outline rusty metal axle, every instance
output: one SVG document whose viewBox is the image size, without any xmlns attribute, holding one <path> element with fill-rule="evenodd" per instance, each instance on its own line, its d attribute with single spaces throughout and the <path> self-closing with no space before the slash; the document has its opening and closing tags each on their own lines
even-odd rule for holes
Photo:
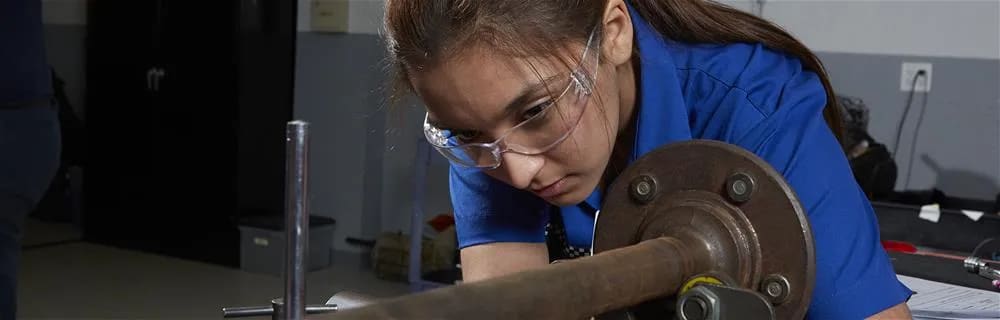
<svg viewBox="0 0 1000 320">
<path fill-rule="evenodd" d="M 508 276 L 489 280 L 436 289 L 422 293 L 383 301 L 361 308 L 314 317 L 314 319 L 581 319 L 641 303 L 659 297 L 677 292 L 685 280 L 696 272 L 695 259 L 685 245 L 675 238 L 664 237 L 645 241 L 636 245 Z"/>
</svg>

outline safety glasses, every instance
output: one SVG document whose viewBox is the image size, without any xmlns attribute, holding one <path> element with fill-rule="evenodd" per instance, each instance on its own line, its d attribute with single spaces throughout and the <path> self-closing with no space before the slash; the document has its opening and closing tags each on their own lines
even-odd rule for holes
<svg viewBox="0 0 1000 320">
<path fill-rule="evenodd" d="M 578 125 L 593 93 L 599 54 L 594 54 L 593 76 L 587 76 L 591 73 L 584 66 L 591 52 L 598 52 L 597 48 L 590 50 L 595 32 L 591 32 L 579 64 L 568 74 L 547 83 L 553 90 L 548 91 L 556 94 L 544 102 L 526 109 L 522 117 L 526 119 L 506 130 L 497 138 L 489 142 L 480 142 L 480 133 L 451 130 L 437 127 L 429 122 L 429 114 L 425 116 L 423 127 L 425 136 L 429 143 L 452 163 L 465 167 L 488 169 L 495 169 L 501 165 L 503 152 L 511 152 L 527 155 L 535 155 L 547 152 L 566 139 Z"/>
</svg>

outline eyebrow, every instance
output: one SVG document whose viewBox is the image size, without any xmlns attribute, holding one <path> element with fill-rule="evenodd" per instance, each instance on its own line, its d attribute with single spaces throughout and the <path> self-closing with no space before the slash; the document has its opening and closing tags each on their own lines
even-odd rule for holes
<svg viewBox="0 0 1000 320">
<path fill-rule="evenodd" d="M 505 108 L 504 114 L 509 114 L 529 102 L 532 97 L 532 94 L 536 92 L 540 89 L 544 89 L 548 83 L 563 75 L 561 74 L 554 74 L 538 81 L 524 86 L 516 98 L 511 101 Z M 553 92 L 557 94 L 560 92 Z"/>
<path fill-rule="evenodd" d="M 539 90 L 545 88 L 548 83 L 563 75 L 561 74 L 555 74 L 535 82 L 530 83 L 522 87 L 518 94 L 504 109 L 503 114 L 507 115 L 514 112 L 533 98 L 533 94 Z M 457 131 L 469 131 L 474 129 L 453 128 L 444 124 L 432 117 L 428 117 L 427 122 L 431 125 L 442 130 Z M 559 92 L 553 92 L 557 94 Z"/>
</svg>

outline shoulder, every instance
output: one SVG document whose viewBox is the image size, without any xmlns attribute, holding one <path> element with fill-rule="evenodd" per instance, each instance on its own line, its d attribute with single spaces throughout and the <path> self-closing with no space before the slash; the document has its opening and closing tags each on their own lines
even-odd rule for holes
<svg viewBox="0 0 1000 320">
<path fill-rule="evenodd" d="M 798 58 L 769 48 L 759 43 L 702 44 L 681 42 L 664 39 L 665 54 L 673 63 L 669 72 L 676 75 L 681 99 L 677 104 L 683 104 L 693 138 L 719 140 L 743 145 L 743 141 L 764 139 L 776 129 L 788 126 L 796 126 L 806 117 L 821 116 L 827 101 L 825 89 L 818 75 L 806 69 Z"/>
<path fill-rule="evenodd" d="M 819 78 L 814 72 L 805 70 L 799 58 L 767 47 L 759 43 L 701 44 L 672 41 L 668 40 L 667 47 L 675 63 L 681 82 L 690 87 L 711 87 L 713 91 L 745 95 L 746 102 L 767 118 L 777 110 L 784 94 L 788 93 L 784 89 L 789 85 L 809 87 L 814 99 L 823 99 L 819 105 L 825 105 L 825 95 Z"/>
</svg>

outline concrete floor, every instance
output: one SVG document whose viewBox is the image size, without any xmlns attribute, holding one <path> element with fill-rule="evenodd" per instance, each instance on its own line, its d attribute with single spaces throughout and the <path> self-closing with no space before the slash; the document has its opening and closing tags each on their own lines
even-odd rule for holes
<svg viewBox="0 0 1000 320">
<path fill-rule="evenodd" d="M 75 241 L 81 239 L 82 234 L 78 228 L 70 224 L 58 223 L 51 223 L 31 218 L 26 220 L 24 236 L 21 241 L 22 247 L 31 250 L 36 247 L 39 247 L 61 243 L 69 241 Z"/>
<path fill-rule="evenodd" d="M 81 242 L 76 242 L 29 249 L 23 253 L 19 277 L 18 304 L 19 319 L 222 319 L 221 308 L 225 306 L 250 306 L 267 305 L 269 300 L 282 295 L 283 286 L 281 277 L 256 274 L 214 265 Z M 334 264 L 331 268 L 310 273 L 307 282 L 307 303 L 321 304 L 334 293 L 345 290 L 381 297 L 394 296 L 407 293 L 408 287 L 403 283 L 384 281 L 376 278 L 372 272 L 363 268 L 356 262 Z"/>
</svg>

